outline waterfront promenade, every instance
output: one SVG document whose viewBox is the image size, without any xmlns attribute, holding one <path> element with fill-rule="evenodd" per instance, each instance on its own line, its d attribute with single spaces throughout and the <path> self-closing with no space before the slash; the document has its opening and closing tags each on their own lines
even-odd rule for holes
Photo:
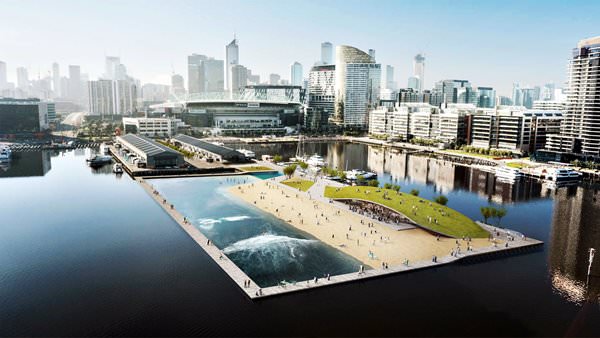
<svg viewBox="0 0 600 338">
<path fill-rule="evenodd" d="M 464 258 L 523 248 L 543 244 L 535 239 L 521 238 L 518 234 L 486 225 L 481 225 L 496 236 L 496 245 L 485 239 L 474 239 L 469 244 L 467 241 L 436 237 L 420 229 L 404 228 L 396 228 L 349 211 L 345 203 L 329 202 L 319 192 L 326 186 L 326 181 L 319 181 L 306 194 L 278 182 L 281 178 L 259 181 L 230 188 L 234 195 L 282 219 L 331 246 L 356 258 L 363 263 L 363 270 L 358 265 L 355 273 L 332 276 L 317 276 L 313 279 L 263 288 L 259 286 L 224 254 L 222 250 L 214 245 L 192 224 L 186 221 L 185 216 L 160 195 L 149 182 L 140 178 L 135 178 L 146 191 L 217 264 L 249 298 L 254 299 L 308 289 L 426 268 L 451 263 Z M 473 250 L 467 251 L 467 246 L 471 246 Z M 346 240 L 345 233 L 350 234 Z M 352 229 L 347 228 L 352 224 Z M 461 248 L 459 253 L 457 247 Z"/>
</svg>

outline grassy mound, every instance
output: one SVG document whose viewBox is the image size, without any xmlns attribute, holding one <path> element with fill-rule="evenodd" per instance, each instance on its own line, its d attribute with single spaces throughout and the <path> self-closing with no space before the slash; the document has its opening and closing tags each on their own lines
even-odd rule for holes
<svg viewBox="0 0 600 338">
<path fill-rule="evenodd" d="M 390 189 L 367 187 L 346 187 L 340 188 L 330 187 L 326 187 L 325 192 L 325 197 L 336 199 L 358 199 L 377 203 L 383 205 L 401 213 L 422 227 L 437 233 L 452 237 L 459 238 L 466 236 L 473 238 L 484 238 L 488 237 L 488 232 L 482 228 L 471 219 L 455 210 L 420 197 L 404 193 L 397 194 L 396 192 Z M 387 192 L 387 198 L 384 199 L 384 192 Z M 429 215 L 433 221 L 429 221 Z M 432 219 L 437 219 L 437 223 Z"/>
<path fill-rule="evenodd" d="M 302 191 L 307 191 L 314 183 L 313 181 L 301 179 L 296 177 L 293 177 L 293 178 L 280 182 L 291 187 L 296 188 Z"/>
</svg>

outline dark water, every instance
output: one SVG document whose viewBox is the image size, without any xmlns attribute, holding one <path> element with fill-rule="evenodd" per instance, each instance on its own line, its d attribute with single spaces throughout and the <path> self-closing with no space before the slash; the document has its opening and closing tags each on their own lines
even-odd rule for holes
<svg viewBox="0 0 600 338">
<path fill-rule="evenodd" d="M 260 180 L 252 176 L 200 178 L 157 179 L 148 181 L 204 234 L 255 282 L 262 287 L 277 285 L 281 281 L 291 282 L 308 280 L 314 277 L 321 277 L 327 274 L 336 275 L 358 271 L 360 262 L 326 245 L 307 234 L 300 232 L 281 220 L 229 195 L 227 191 L 230 186 Z"/>
<path fill-rule="evenodd" d="M 486 173 L 408 156 L 389 154 L 375 148 L 360 145 L 322 144 L 314 148 L 339 166 L 360 167 L 392 173 L 379 176 L 382 183 L 394 178 L 405 190 L 417 188 L 425 198 L 442 192 L 449 197 L 449 205 L 470 216 L 478 218 L 479 207 L 488 203 L 502 203 L 510 210 L 502 223 L 546 242 L 542 250 L 528 253 L 470 262 L 283 296 L 254 302 L 247 299 L 238 288 L 136 183 L 126 176 L 117 177 L 105 168 L 97 172 L 84 165 L 85 153 L 50 154 L 51 167 L 39 170 L 40 160 L 10 164 L 11 178 L 0 178 L 0 336 L 25 335 L 253 335 L 257 336 L 282 335 L 447 335 L 534 335 L 539 336 L 600 335 L 600 256 L 592 266 L 592 276 L 587 280 L 587 252 L 590 247 L 600 248 L 600 205 L 598 191 L 592 188 L 574 187 L 550 191 L 535 182 L 526 182 L 517 186 L 503 185 Z"/>
</svg>

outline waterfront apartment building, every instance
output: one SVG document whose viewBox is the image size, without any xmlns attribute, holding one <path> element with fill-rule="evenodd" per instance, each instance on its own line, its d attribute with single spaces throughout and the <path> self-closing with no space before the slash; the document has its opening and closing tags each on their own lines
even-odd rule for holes
<svg viewBox="0 0 600 338">
<path fill-rule="evenodd" d="M 531 153 L 544 147 L 547 141 L 547 135 L 551 134 L 559 130 L 563 115 L 560 111 L 551 111 L 529 110 L 522 106 L 500 106 L 494 110 L 471 116 L 470 137 L 472 146 L 480 148 L 509 150 L 514 152 L 527 153 Z"/>
<path fill-rule="evenodd" d="M 170 137 L 177 134 L 179 127 L 183 125 L 182 121 L 178 119 L 166 118 L 138 118 L 124 117 L 122 121 L 125 133 L 131 133 L 151 137 Z"/>
<path fill-rule="evenodd" d="M 600 36 L 579 41 L 574 50 L 568 68 L 568 78 L 566 92 L 566 101 L 564 111 L 564 120 L 559 134 L 550 136 L 546 149 L 556 153 L 557 159 L 568 153 L 583 157 L 591 157 L 595 160 L 600 160 Z"/>
<path fill-rule="evenodd" d="M 336 56 L 335 107 L 334 122 L 346 128 L 363 130 L 367 128 L 368 124 L 368 111 L 374 108 L 378 105 L 381 77 L 381 65 L 376 63 L 374 57 L 354 47 L 341 45 L 336 47 Z"/>
</svg>

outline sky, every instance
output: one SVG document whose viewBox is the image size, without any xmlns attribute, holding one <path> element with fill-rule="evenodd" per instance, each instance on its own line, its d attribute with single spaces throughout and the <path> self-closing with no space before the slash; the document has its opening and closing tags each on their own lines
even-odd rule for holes
<svg viewBox="0 0 600 338">
<path fill-rule="evenodd" d="M 290 65 L 296 60 L 303 65 L 305 78 L 310 68 L 320 57 L 320 43 L 326 40 L 336 45 L 350 45 L 366 51 L 371 48 L 375 49 L 377 62 L 395 67 L 395 79 L 400 87 L 407 87 L 407 79 L 412 73 L 412 59 L 418 52 L 426 55 L 425 88 L 442 79 L 468 79 L 475 86 L 493 86 L 502 95 L 509 95 L 514 81 L 526 85 L 541 85 L 552 81 L 562 87 L 566 77 L 566 67 L 571 51 L 579 40 L 600 34 L 600 1 L 466 0 L 405 1 L 269 0 L 242 1 L 224 0 L 169 1 L 135 0 L 78 1 L 60 0 L 45 1 L 17 0 L 0 0 L 0 61 L 6 61 L 9 81 L 16 82 L 16 67 L 23 66 L 29 69 L 30 80 L 48 74 L 54 61 L 61 65 L 61 75 L 66 75 L 69 64 L 76 64 L 93 79 L 103 74 L 105 55 L 119 56 L 128 69 L 128 74 L 146 83 L 169 83 L 172 71 L 187 77 L 186 56 L 192 53 L 204 54 L 219 59 L 225 59 L 225 45 L 231 41 L 235 32 L 240 44 L 240 63 L 260 75 L 263 81 L 272 73 L 279 73 L 285 80 L 290 78 Z"/>
</svg>

